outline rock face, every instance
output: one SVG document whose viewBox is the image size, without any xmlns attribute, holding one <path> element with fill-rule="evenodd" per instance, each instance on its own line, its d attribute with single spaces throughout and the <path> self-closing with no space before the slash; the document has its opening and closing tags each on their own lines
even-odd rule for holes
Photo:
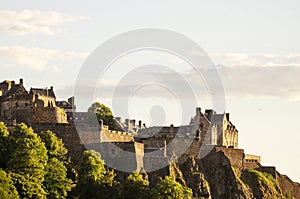
<svg viewBox="0 0 300 199">
<path fill-rule="evenodd" d="M 200 159 L 192 157 L 181 157 L 178 162 L 182 162 L 177 167 L 174 163 L 170 165 L 169 169 L 181 183 L 193 189 L 194 198 L 217 199 L 276 199 L 285 198 L 278 182 L 272 175 L 252 169 L 247 169 L 245 170 L 233 167 L 226 155 L 221 151 L 213 151 L 205 157 Z M 177 169 L 180 168 L 181 172 Z"/>
<path fill-rule="evenodd" d="M 282 191 L 277 181 L 271 175 L 267 173 L 263 173 L 255 170 L 248 170 L 242 171 L 241 178 L 242 181 L 250 187 L 252 191 L 255 198 L 261 198 L 265 199 L 272 198 L 284 198 L 282 194 Z"/>
<path fill-rule="evenodd" d="M 192 157 L 193 158 L 188 159 L 181 167 L 182 172 L 185 178 L 186 178 L 186 182 L 187 186 L 191 188 L 193 191 L 195 197 L 205 198 L 206 199 L 210 199 L 212 198 L 211 195 L 210 187 L 208 182 L 205 178 L 203 171 L 200 171 L 196 160 Z"/>
<path fill-rule="evenodd" d="M 248 198 L 254 198 L 250 190 L 240 182 L 236 176 L 235 172 L 228 159 L 222 152 L 213 152 L 204 158 L 198 160 L 198 164 L 203 171 L 204 175 L 208 182 L 211 191 L 211 195 L 213 199 L 222 198 L 232 199 L 241 198 L 239 199 Z"/>
</svg>

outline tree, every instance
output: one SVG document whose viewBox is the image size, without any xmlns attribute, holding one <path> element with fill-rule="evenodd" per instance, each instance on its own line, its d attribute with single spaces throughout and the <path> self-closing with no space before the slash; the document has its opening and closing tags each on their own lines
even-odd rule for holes
<svg viewBox="0 0 300 199">
<path fill-rule="evenodd" d="M 47 152 L 46 148 L 44 144 L 38 136 L 32 129 L 27 127 L 25 124 L 21 123 L 14 128 L 9 137 L 11 143 L 9 151 L 9 160 L 7 164 L 7 169 L 12 172 L 11 176 L 15 186 L 21 198 L 46 198 L 46 193 L 43 188 L 43 184 L 45 173 L 44 169 L 47 163 Z"/>
<path fill-rule="evenodd" d="M 9 133 L 4 123 L 2 122 L 0 122 L 0 168 L 6 168 L 6 164 L 8 160 L 8 155 L 9 141 L 8 139 Z"/>
<path fill-rule="evenodd" d="M 115 176 L 114 171 L 110 171 L 104 167 L 104 162 L 101 158 L 100 154 L 94 151 L 85 151 L 83 155 L 82 160 L 80 164 L 78 175 L 79 179 L 77 186 L 76 185 L 77 192 L 80 198 L 99 198 L 103 199 L 108 198 L 112 199 L 113 198 L 118 198 L 117 196 L 116 181 L 114 180 Z"/>
<path fill-rule="evenodd" d="M 63 163 L 56 158 L 54 157 L 53 157 L 49 159 L 47 164 L 45 170 L 46 171 L 44 184 L 46 191 L 48 195 L 47 196 L 48 199 L 62 199 L 66 198 L 67 194 L 71 190 L 72 186 L 72 181 L 66 177 L 67 175 L 67 170 Z"/>
<path fill-rule="evenodd" d="M 164 180 L 161 181 L 158 185 L 156 189 L 156 194 L 158 199 L 175 199 L 188 198 L 192 198 L 192 191 L 190 188 L 186 187 L 183 186 L 174 179 L 168 176 L 166 176 Z"/>
<path fill-rule="evenodd" d="M 17 191 L 11 179 L 10 175 L 7 174 L 4 170 L 0 169 L 0 198 L 7 199 L 19 199 L 19 196 Z"/>
<path fill-rule="evenodd" d="M 122 195 L 121 193 L 122 198 L 127 199 L 136 199 L 151 198 L 151 191 L 149 187 L 149 181 L 146 179 L 144 179 L 143 175 L 136 171 L 135 173 L 131 174 L 128 176 L 126 181 L 122 190 Z"/>
<path fill-rule="evenodd" d="M 40 135 L 41 140 L 44 142 L 47 149 L 47 153 L 49 158 L 57 158 L 60 162 L 61 160 L 64 164 L 68 164 L 68 160 L 67 155 L 68 151 L 65 147 L 63 141 L 59 138 L 51 131 L 47 130 L 49 131 L 42 131 Z"/>
<path fill-rule="evenodd" d="M 67 170 L 66 166 L 69 166 L 70 164 L 67 157 L 67 150 L 64 145 L 61 139 L 57 138 L 53 132 L 49 131 L 41 132 L 40 136 L 46 147 L 47 148 L 48 160 L 45 170 L 46 171 L 44 183 L 43 183 L 48 194 L 47 198 L 52 199 L 62 199 L 66 198 L 68 192 L 71 190 L 72 182 L 71 180 L 67 178 Z"/>
<path fill-rule="evenodd" d="M 98 102 L 95 102 L 89 107 L 88 112 L 88 120 L 92 120 L 92 119 L 94 116 L 95 113 L 98 120 L 103 120 L 103 122 L 104 124 L 109 126 L 109 129 L 114 129 L 115 127 L 115 122 L 111 109 L 103 104 L 102 104 Z"/>
</svg>

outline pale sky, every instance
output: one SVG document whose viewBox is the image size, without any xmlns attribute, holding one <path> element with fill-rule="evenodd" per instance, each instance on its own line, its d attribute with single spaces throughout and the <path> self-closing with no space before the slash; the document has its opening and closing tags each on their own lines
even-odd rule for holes
<svg viewBox="0 0 300 199">
<path fill-rule="evenodd" d="M 226 97 L 225 112 L 230 112 L 232 121 L 239 131 L 239 147 L 245 149 L 246 153 L 262 155 L 262 164 L 268 166 L 276 166 L 280 173 L 286 174 L 296 181 L 300 182 L 300 173 L 298 169 L 300 162 L 300 127 L 297 121 L 300 117 L 300 50 L 299 1 L 204 1 L 195 0 L 191 1 L 120 1 L 30 1 L 2 0 L 0 5 L 0 65 L 1 69 L 0 80 L 17 80 L 23 77 L 26 88 L 35 87 L 48 87 L 53 85 L 58 99 L 64 99 L 73 95 L 73 89 L 79 70 L 89 54 L 103 42 L 120 33 L 141 28 L 155 28 L 168 29 L 183 34 L 198 43 L 208 54 L 218 69 L 222 79 Z M 114 64 L 102 80 L 102 87 L 95 97 L 110 105 L 112 91 L 125 74 L 130 71 L 132 66 L 157 63 L 167 66 L 180 72 L 181 76 L 199 84 L 196 89 L 202 90 L 198 93 L 197 105 L 207 109 L 212 107 L 203 83 L 189 70 L 188 65 L 176 57 L 163 53 L 147 51 L 124 57 Z M 145 121 L 149 124 L 159 125 L 157 120 L 151 120 L 151 111 L 153 107 L 166 117 L 164 125 L 186 123 L 187 119 L 178 118 L 180 107 L 171 92 L 167 92 L 158 85 L 150 87 L 146 85 L 139 90 L 129 99 L 130 116 Z M 171 81 L 176 78 L 168 71 L 147 71 L 149 75 L 159 78 L 166 78 Z M 190 110 L 189 118 L 193 116 L 195 110 Z M 130 85 L 131 81 L 126 81 L 122 86 Z M 118 116 L 119 110 L 112 109 Z"/>
</svg>

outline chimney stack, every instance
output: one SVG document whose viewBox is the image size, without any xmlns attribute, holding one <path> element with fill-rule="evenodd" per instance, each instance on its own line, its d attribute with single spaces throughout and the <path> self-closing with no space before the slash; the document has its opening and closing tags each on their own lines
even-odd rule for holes
<svg viewBox="0 0 300 199">
<path fill-rule="evenodd" d="M 130 121 L 129 119 L 125 119 L 125 124 L 128 128 L 129 127 Z"/>
<path fill-rule="evenodd" d="M 131 123 L 134 127 L 135 125 L 136 120 L 134 118 L 132 121 L 131 119 Z"/>
<path fill-rule="evenodd" d="M 196 110 L 196 116 L 200 116 L 201 114 L 201 107 L 197 107 Z"/>
<path fill-rule="evenodd" d="M 205 113 L 208 119 L 211 120 L 212 115 L 215 115 L 217 113 L 212 109 L 207 109 L 209 110 L 205 110 Z"/>
<path fill-rule="evenodd" d="M 174 125 L 172 123 L 170 126 L 170 133 L 173 133 L 174 131 Z"/>
<path fill-rule="evenodd" d="M 142 122 L 143 121 L 139 120 L 139 125 L 140 129 L 142 126 Z"/>
<path fill-rule="evenodd" d="M 230 120 L 230 114 L 228 113 L 226 113 L 226 117 L 229 122 Z"/>
<path fill-rule="evenodd" d="M 115 120 L 119 122 L 120 124 L 121 122 L 121 117 L 115 117 Z"/>
<path fill-rule="evenodd" d="M 23 80 L 22 77 L 19 81 L 20 86 L 23 86 Z"/>
</svg>

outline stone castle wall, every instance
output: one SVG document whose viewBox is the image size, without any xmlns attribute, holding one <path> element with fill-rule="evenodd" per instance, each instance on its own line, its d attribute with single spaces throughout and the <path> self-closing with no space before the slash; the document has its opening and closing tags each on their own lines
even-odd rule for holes
<svg viewBox="0 0 300 199">
<path fill-rule="evenodd" d="M 67 123 L 67 119 L 66 114 L 62 109 L 55 107 L 34 107 L 33 110 L 33 121 L 39 123 Z"/>
<path fill-rule="evenodd" d="M 81 140 L 82 144 L 86 144 L 99 143 L 100 141 L 100 129 L 98 124 L 87 124 L 83 122 L 78 122 L 74 123 L 70 123 L 76 126 L 76 129 Z"/>
<path fill-rule="evenodd" d="M 126 133 L 126 132 L 110 130 L 106 129 L 102 129 L 101 131 L 100 138 L 101 142 L 133 142 L 134 140 L 134 136 L 130 133 Z"/>
<path fill-rule="evenodd" d="M 35 123 L 30 126 L 34 129 L 35 132 L 39 134 L 41 131 L 45 131 L 49 130 L 56 134 L 58 136 L 57 137 L 61 138 L 65 146 L 68 150 L 68 153 L 70 157 L 72 157 L 73 160 L 78 163 L 80 160 L 84 150 L 85 150 L 85 146 L 83 144 L 79 135 L 78 134 L 74 124 L 70 124 L 48 123 Z"/>
<path fill-rule="evenodd" d="M 86 145 L 85 145 L 87 149 L 92 150 L 94 150 L 101 153 L 101 157 L 108 166 L 112 168 L 121 168 L 119 167 L 125 168 L 130 172 L 135 172 L 133 171 L 140 170 L 144 165 L 143 159 L 144 149 L 144 145 L 140 143 L 130 142 L 119 143 L 115 142 L 116 143 L 106 142 L 101 142 L 97 143 L 94 143 Z M 121 151 L 126 151 L 125 153 Z"/>
<path fill-rule="evenodd" d="M 216 152 L 218 152 L 222 151 L 224 154 L 229 160 L 232 166 L 238 168 L 243 169 L 244 152 L 244 150 L 242 149 L 236 149 L 221 147 L 216 147 Z"/>
<path fill-rule="evenodd" d="M 292 181 L 288 176 L 280 174 L 279 172 L 276 172 L 276 178 L 282 190 L 284 190 L 284 195 L 290 194 L 290 196 L 296 198 L 300 198 L 300 184 Z"/>
</svg>

